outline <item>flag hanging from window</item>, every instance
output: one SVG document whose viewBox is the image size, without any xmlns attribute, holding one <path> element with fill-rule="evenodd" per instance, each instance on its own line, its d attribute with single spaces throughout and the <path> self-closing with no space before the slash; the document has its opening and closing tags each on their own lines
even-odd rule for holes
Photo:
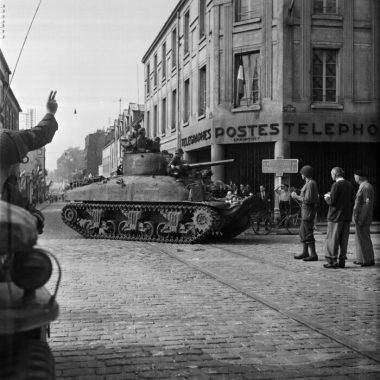
<svg viewBox="0 0 380 380">
<path fill-rule="evenodd" d="M 236 101 L 236 105 L 239 106 L 241 98 L 244 96 L 244 86 L 245 82 L 244 75 L 244 69 L 241 61 L 240 63 L 237 76 L 237 80 L 236 85 L 237 83 Z"/>
</svg>

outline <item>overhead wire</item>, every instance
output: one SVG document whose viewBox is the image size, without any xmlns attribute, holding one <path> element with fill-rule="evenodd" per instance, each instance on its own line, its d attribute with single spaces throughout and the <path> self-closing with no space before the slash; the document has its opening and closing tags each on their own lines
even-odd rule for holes
<svg viewBox="0 0 380 380">
<path fill-rule="evenodd" d="M 42 0 L 40 0 L 37 6 L 30 24 L 25 37 L 18 56 L 14 69 L 4 96 L 2 100 L 0 109 L 2 109 L 4 105 L 6 99 L 12 82 L 22 53 L 26 42 L 30 32 L 32 26 L 38 11 L 42 2 Z"/>
</svg>

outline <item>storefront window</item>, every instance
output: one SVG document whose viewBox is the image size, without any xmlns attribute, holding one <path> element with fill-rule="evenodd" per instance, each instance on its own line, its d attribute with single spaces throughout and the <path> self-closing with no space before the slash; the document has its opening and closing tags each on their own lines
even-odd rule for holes
<svg viewBox="0 0 380 380">
<path fill-rule="evenodd" d="M 326 102 L 336 102 L 337 100 L 337 51 L 330 49 L 313 49 L 313 67 L 312 90 L 312 95 L 313 101 Z"/>
<path fill-rule="evenodd" d="M 235 21 L 237 22 L 249 20 L 261 16 L 261 0 L 237 0 L 235 3 Z"/>
<path fill-rule="evenodd" d="M 235 104 L 237 107 L 241 107 L 253 105 L 259 103 L 259 51 L 247 54 L 237 55 L 235 59 L 235 72 L 236 70 L 235 79 Z"/>
<path fill-rule="evenodd" d="M 337 14 L 338 12 L 337 0 L 314 0 L 313 3 L 313 10 L 315 14 Z"/>
</svg>

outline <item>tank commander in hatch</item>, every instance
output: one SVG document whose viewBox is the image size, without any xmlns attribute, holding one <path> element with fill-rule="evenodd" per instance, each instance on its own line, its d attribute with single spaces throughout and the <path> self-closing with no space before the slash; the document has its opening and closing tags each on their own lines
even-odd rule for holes
<svg viewBox="0 0 380 380">
<path fill-rule="evenodd" d="M 167 168 L 167 173 L 172 176 L 176 178 L 178 178 L 182 176 L 186 176 L 188 173 L 188 166 L 184 160 L 183 161 L 183 157 L 184 151 L 180 148 L 175 151 L 175 155 L 174 156 L 169 162 Z"/>
<path fill-rule="evenodd" d="M 30 212 L 36 219 L 37 228 L 39 233 L 42 233 L 44 225 L 44 218 L 42 213 L 23 196 L 19 190 L 16 170 L 19 163 L 28 162 L 27 153 L 41 148 L 52 141 L 54 135 L 59 127 L 54 115 L 57 111 L 58 105 L 55 99 L 56 91 L 51 91 L 46 105 L 47 113 L 37 126 L 29 129 L 18 131 L 4 129 L 0 129 L 0 200 L 19 206 Z"/>
</svg>

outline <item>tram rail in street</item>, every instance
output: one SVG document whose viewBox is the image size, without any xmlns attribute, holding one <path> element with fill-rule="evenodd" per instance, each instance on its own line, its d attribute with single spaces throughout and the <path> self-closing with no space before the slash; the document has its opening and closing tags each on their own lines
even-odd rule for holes
<svg viewBox="0 0 380 380">
<path fill-rule="evenodd" d="M 330 328 L 328 328 L 322 324 L 314 321 L 310 318 L 304 316 L 299 312 L 295 312 L 274 301 L 269 297 L 260 295 L 259 293 L 246 289 L 235 281 L 227 279 L 214 271 L 206 269 L 195 263 L 181 257 L 174 251 L 179 248 L 171 246 L 159 247 L 155 246 L 155 250 L 159 250 L 161 252 L 201 273 L 238 292 L 297 322 L 318 333 L 380 364 L 380 345 L 367 343 L 365 344 L 358 343 L 356 340 L 335 332 Z M 221 251 L 253 261 L 258 261 L 248 255 L 218 245 L 209 244 L 197 250 L 209 250 L 211 247 Z M 275 271 L 289 272 L 289 270 L 264 259 L 264 263 L 275 267 Z M 378 305 L 380 302 L 380 295 L 369 293 L 365 296 L 371 298 L 373 302 Z M 337 286 L 341 287 L 344 285 L 334 284 L 330 281 L 326 286 L 328 285 L 332 288 Z M 189 249 L 194 251 L 194 245 Z M 178 250 L 183 252 L 183 247 Z M 311 274 L 318 278 L 317 274 Z"/>
</svg>

